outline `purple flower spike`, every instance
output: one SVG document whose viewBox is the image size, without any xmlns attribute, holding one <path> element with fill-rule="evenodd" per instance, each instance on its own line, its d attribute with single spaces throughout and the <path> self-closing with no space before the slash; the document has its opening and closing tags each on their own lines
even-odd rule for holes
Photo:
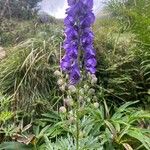
<svg viewBox="0 0 150 150">
<path fill-rule="evenodd" d="M 60 65 L 61 63 L 61 69 L 67 73 L 69 74 L 70 80 L 70 84 L 77 84 L 80 80 L 81 75 L 80 74 L 80 67 L 79 67 L 81 63 L 79 59 L 80 58 L 81 58 L 80 54 L 83 54 L 84 62 L 85 69 L 92 74 L 95 74 L 96 70 L 96 65 L 97 63 L 95 58 L 96 54 L 96 53 L 93 46 L 94 35 L 91 29 L 91 27 L 95 20 L 95 17 L 92 10 L 93 6 L 93 0 L 68 0 L 68 3 L 69 7 L 66 11 L 67 16 L 64 21 L 64 24 L 66 28 L 65 31 L 65 36 L 66 36 L 63 47 L 65 50 L 65 55 L 62 59 Z M 83 50 L 83 53 L 80 53 L 81 50 Z"/>
</svg>

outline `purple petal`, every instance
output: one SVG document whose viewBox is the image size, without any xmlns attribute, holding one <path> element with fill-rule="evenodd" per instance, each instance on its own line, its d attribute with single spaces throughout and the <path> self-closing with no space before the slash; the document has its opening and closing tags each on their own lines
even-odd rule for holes
<svg viewBox="0 0 150 150">
<path fill-rule="evenodd" d="M 75 47 L 70 47 L 66 49 L 66 52 L 69 57 L 75 59 L 77 59 L 78 55 L 78 49 Z"/>
<path fill-rule="evenodd" d="M 86 70 L 92 74 L 95 74 L 96 72 L 96 68 L 94 67 L 86 67 Z"/>
<path fill-rule="evenodd" d="M 78 38 L 78 33 L 75 29 L 71 27 L 72 28 L 67 28 L 65 31 L 66 36 L 68 40 L 74 40 Z"/>
<path fill-rule="evenodd" d="M 65 71 L 69 71 L 71 66 L 71 60 L 70 59 L 66 54 L 62 59 L 60 63 L 61 67 L 62 70 Z"/>
<path fill-rule="evenodd" d="M 73 26 L 75 23 L 75 21 L 73 17 L 68 15 L 64 20 L 65 27 L 66 26 Z"/>
<path fill-rule="evenodd" d="M 90 13 L 87 13 L 86 17 L 85 15 L 83 20 L 83 17 L 80 24 L 82 28 L 86 28 L 91 26 L 94 22 L 95 21 L 95 17 L 93 13 L 92 12 L 88 12 Z"/>
<path fill-rule="evenodd" d="M 70 6 L 74 5 L 77 1 L 78 0 L 68 0 L 68 5 Z"/>
<path fill-rule="evenodd" d="M 86 60 L 85 59 L 85 64 L 87 67 L 90 66 L 95 67 L 97 64 L 97 62 L 95 58 L 91 58 Z"/>
<path fill-rule="evenodd" d="M 93 7 L 93 0 L 82 0 L 82 3 L 88 7 L 90 9 L 94 8 Z"/>
<path fill-rule="evenodd" d="M 87 59 L 92 58 L 96 56 L 96 52 L 93 47 L 94 46 L 89 46 L 85 48 L 84 51 L 85 51 L 84 58 Z"/>
<path fill-rule="evenodd" d="M 90 29 L 86 29 L 82 35 L 81 39 L 82 45 L 83 47 L 93 43 L 94 37 L 93 31 L 92 33 Z"/>
<path fill-rule="evenodd" d="M 81 77 L 79 68 L 77 63 L 75 63 L 72 67 L 70 74 L 70 84 L 77 84 L 79 82 L 80 78 Z"/>
</svg>

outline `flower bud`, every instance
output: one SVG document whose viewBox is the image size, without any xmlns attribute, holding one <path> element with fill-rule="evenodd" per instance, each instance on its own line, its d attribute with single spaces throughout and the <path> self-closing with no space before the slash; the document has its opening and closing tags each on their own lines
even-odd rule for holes
<svg viewBox="0 0 150 150">
<path fill-rule="evenodd" d="M 84 97 L 83 96 L 79 96 L 79 100 L 81 103 L 84 99 Z"/>
<path fill-rule="evenodd" d="M 91 74 L 92 79 L 93 78 L 96 78 L 96 75 L 95 74 Z"/>
<path fill-rule="evenodd" d="M 93 101 L 97 101 L 97 96 L 94 96 L 93 99 Z"/>
<path fill-rule="evenodd" d="M 87 76 L 90 80 L 92 76 L 90 72 L 88 72 Z"/>
<path fill-rule="evenodd" d="M 69 85 L 69 87 L 68 88 L 71 93 L 75 93 L 76 91 L 76 87 L 73 85 Z"/>
<path fill-rule="evenodd" d="M 84 95 L 84 89 L 83 88 L 79 90 L 79 94 L 82 95 Z"/>
<path fill-rule="evenodd" d="M 99 104 L 100 103 L 96 102 L 92 105 L 96 108 L 99 108 Z"/>
<path fill-rule="evenodd" d="M 88 94 L 90 95 L 94 95 L 95 91 L 95 90 L 91 88 L 90 90 L 89 88 Z"/>
<path fill-rule="evenodd" d="M 91 99 L 89 98 L 87 98 L 87 102 L 91 102 Z"/>
<path fill-rule="evenodd" d="M 64 83 L 63 79 L 59 79 L 57 82 L 58 85 L 63 85 Z"/>
<path fill-rule="evenodd" d="M 85 91 L 86 90 L 90 89 L 89 88 L 89 87 L 86 83 L 84 86 Z"/>
<path fill-rule="evenodd" d="M 55 76 L 60 77 L 62 74 L 60 71 L 56 70 L 54 73 Z"/>
<path fill-rule="evenodd" d="M 72 99 L 73 98 L 69 98 L 69 97 L 65 99 L 64 98 L 64 103 L 68 106 L 73 106 L 74 104 L 74 103 Z"/>
<path fill-rule="evenodd" d="M 66 109 L 64 106 L 62 106 L 59 108 L 59 112 L 62 113 L 66 113 L 67 110 Z"/>
<path fill-rule="evenodd" d="M 97 83 L 97 80 L 99 80 L 95 77 L 91 79 L 91 83 L 92 85 Z"/>
<path fill-rule="evenodd" d="M 72 116 L 70 116 L 69 119 L 69 123 L 71 124 L 75 122 L 76 120 L 76 118 Z"/>
<path fill-rule="evenodd" d="M 63 93 L 65 90 L 65 84 L 64 84 L 59 88 Z"/>
<path fill-rule="evenodd" d="M 73 110 L 70 110 L 69 113 L 71 115 L 75 114 L 74 113 Z"/>
</svg>

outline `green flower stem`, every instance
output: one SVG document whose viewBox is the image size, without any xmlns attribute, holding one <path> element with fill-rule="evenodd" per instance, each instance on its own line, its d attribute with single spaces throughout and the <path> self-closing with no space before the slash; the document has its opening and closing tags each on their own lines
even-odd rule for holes
<svg viewBox="0 0 150 150">
<path fill-rule="evenodd" d="M 79 109 L 80 105 L 78 101 L 77 101 L 76 114 L 76 150 L 79 150 L 79 129 L 80 131 L 79 124 L 79 120 L 80 122 L 79 115 Z"/>
</svg>

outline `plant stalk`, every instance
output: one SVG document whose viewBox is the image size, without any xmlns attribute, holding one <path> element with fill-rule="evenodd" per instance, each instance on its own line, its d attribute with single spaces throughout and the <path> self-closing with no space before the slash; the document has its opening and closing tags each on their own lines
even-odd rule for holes
<svg viewBox="0 0 150 150">
<path fill-rule="evenodd" d="M 80 131 L 79 124 L 79 120 L 80 122 L 79 117 L 79 109 L 80 105 L 77 99 L 76 115 L 76 150 L 79 150 L 79 129 Z"/>
</svg>

